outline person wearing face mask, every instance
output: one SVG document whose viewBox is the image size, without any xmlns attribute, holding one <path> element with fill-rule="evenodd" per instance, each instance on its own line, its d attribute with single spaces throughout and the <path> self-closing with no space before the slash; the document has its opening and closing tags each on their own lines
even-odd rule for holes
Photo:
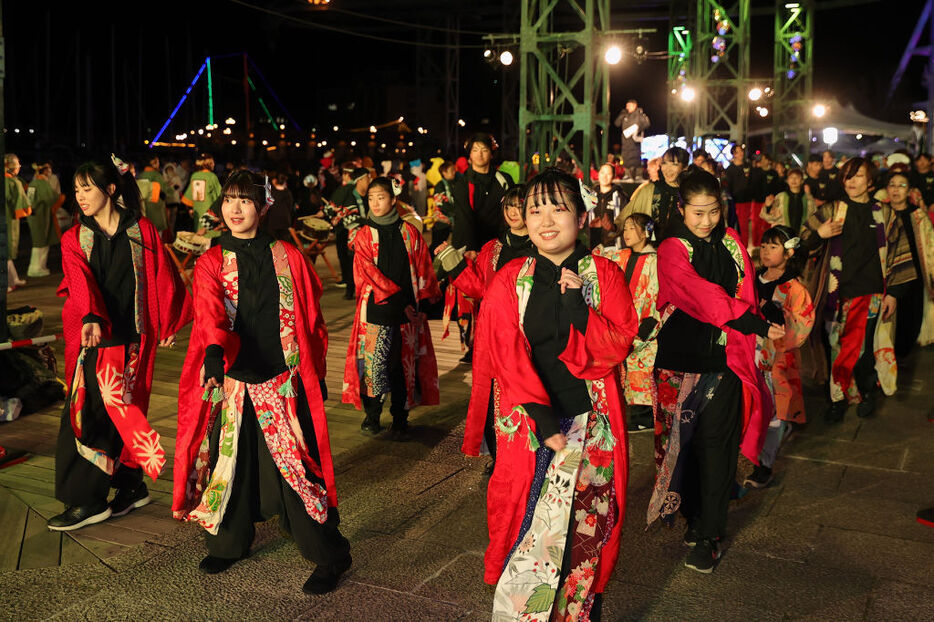
<svg viewBox="0 0 934 622">
<path fill-rule="evenodd" d="M 198 564 L 201 572 L 217 575 L 249 555 L 257 523 L 278 514 L 280 527 L 290 533 L 303 557 L 317 565 L 301 589 L 310 595 L 332 591 L 351 564 L 348 541 L 341 534 L 327 422 L 322 401 L 327 333 L 320 311 L 321 282 L 300 251 L 291 243 L 275 240 L 261 225 L 273 200 L 270 181 L 247 170 L 232 173 L 222 188 L 220 211 L 228 230 L 220 236 L 220 242 L 199 258 L 194 273 L 195 320 L 179 386 L 179 414 L 174 473 L 173 517 L 203 525 L 208 555 Z"/>
<path fill-rule="evenodd" d="M 736 231 L 725 226 L 718 179 L 694 166 L 681 178 L 679 208 L 683 217 L 658 248 L 658 309 L 664 321 L 658 335 L 658 351 L 655 362 L 656 404 L 656 480 L 647 515 L 649 524 L 658 518 L 672 525 L 679 510 L 688 523 L 683 542 L 692 549 L 683 564 L 701 573 L 712 573 L 720 557 L 720 544 L 726 533 L 727 508 L 734 485 L 739 451 L 757 465 L 774 407 L 766 381 L 756 364 L 756 336 L 773 340 L 783 337 L 785 329 L 762 318 L 756 296 L 755 273 L 743 240 Z"/>
<path fill-rule="evenodd" d="M 577 239 L 596 196 L 571 175 L 551 167 L 530 180 L 524 200 L 525 220 L 534 249 L 530 257 L 513 259 L 496 273 L 486 292 L 480 313 L 478 342 L 497 345 L 478 352 L 501 391 L 499 412 L 495 424 L 498 458 L 488 486 L 487 505 L 490 542 L 485 555 L 485 582 L 496 585 L 493 606 L 493 619 L 517 619 L 523 612 L 536 614 L 536 619 L 599 619 L 602 594 L 618 558 L 626 489 L 628 451 L 618 367 L 628 354 L 637 331 L 637 317 L 621 270 L 610 260 L 593 256 Z"/>
<path fill-rule="evenodd" d="M 524 185 L 517 185 L 507 190 L 503 200 L 503 217 L 508 229 L 500 237 L 485 244 L 475 260 L 464 257 L 457 250 L 445 243 L 438 248 L 436 262 L 458 290 L 475 301 L 481 301 L 495 273 L 514 258 L 528 256 L 532 249 L 523 215 Z M 485 355 L 473 359 L 471 392 L 462 450 L 466 455 L 478 456 L 485 448 L 495 462 L 496 449 L 493 415 L 499 410 L 499 392 L 493 388 L 493 382 L 490 370 L 483 365 L 489 360 Z M 474 342 L 477 349 L 496 347 L 496 344 Z M 492 462 L 487 473 L 492 473 Z"/>
<path fill-rule="evenodd" d="M 358 284 L 356 310 L 346 360 L 342 401 L 365 411 L 361 432 L 368 435 L 377 435 L 382 429 L 380 419 L 387 393 L 391 394 L 390 410 L 393 420 L 389 437 L 396 441 L 409 441 L 408 418 L 411 409 L 420 405 L 439 404 L 438 372 L 426 314 L 422 309 L 423 304 L 440 299 L 440 292 L 426 243 L 414 225 L 401 219 L 392 202 L 402 188 L 387 177 L 378 177 L 369 184 L 367 192 L 368 218 L 359 228 L 353 241 L 354 261 L 354 280 Z"/>
<path fill-rule="evenodd" d="M 167 460 L 159 435 L 147 422 L 156 346 L 173 347 L 176 333 L 191 320 L 191 301 L 154 225 L 141 215 L 141 197 L 129 166 L 112 155 L 112 160 L 83 163 L 73 176 L 79 224 L 69 229 L 61 239 L 63 279 L 56 294 L 65 298 L 62 314 L 65 343 L 66 380 L 69 390 L 59 432 L 55 464 L 55 496 L 65 504 L 65 511 L 48 520 L 50 531 L 69 531 L 119 516 L 150 503 L 151 499 L 142 474 L 156 480 Z M 110 504 L 107 499 L 111 487 L 118 489 Z"/>
<path fill-rule="evenodd" d="M 893 347 L 892 317 L 896 311 L 897 300 L 891 289 L 899 272 L 891 272 L 889 243 L 885 229 L 890 207 L 873 201 L 869 193 L 871 174 L 870 164 L 863 158 L 857 157 L 849 160 L 841 167 L 838 178 L 845 192 L 845 199 L 833 203 L 826 221 L 808 224 L 809 235 L 804 238 L 804 248 L 811 253 L 826 245 L 821 275 L 825 275 L 814 299 L 821 319 L 829 323 L 829 354 L 830 402 L 823 419 L 830 424 L 842 421 L 849 404 L 858 404 L 857 413 L 861 418 L 874 416 L 878 388 L 886 395 L 892 395 L 896 389 L 897 369 Z"/>
<path fill-rule="evenodd" d="M 661 172 L 658 181 L 645 184 L 634 193 L 628 205 L 622 210 L 621 217 L 624 221 L 633 213 L 642 213 L 647 215 L 656 223 L 655 236 L 660 241 L 667 237 L 669 228 L 674 226 L 681 217 L 678 211 L 678 196 L 679 178 L 688 165 L 690 154 L 682 147 L 671 147 L 662 155 L 660 168 Z"/>
<path fill-rule="evenodd" d="M 894 345 L 895 356 L 901 359 L 910 353 L 917 341 L 923 346 L 934 342 L 934 310 L 932 306 L 933 276 L 930 271 L 934 263 L 934 228 L 922 207 L 923 203 L 920 191 L 910 185 L 910 172 L 906 164 L 897 164 L 890 169 L 885 189 L 891 210 L 886 223 L 886 234 L 889 249 L 887 259 L 890 271 L 889 291 L 897 300 Z"/>
</svg>

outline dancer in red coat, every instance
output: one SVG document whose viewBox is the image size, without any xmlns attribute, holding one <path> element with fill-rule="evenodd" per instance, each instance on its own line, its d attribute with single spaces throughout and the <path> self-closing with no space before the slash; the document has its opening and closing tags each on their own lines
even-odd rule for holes
<svg viewBox="0 0 934 622">
<path fill-rule="evenodd" d="M 463 257 L 460 252 L 445 242 L 436 251 L 441 266 L 457 289 L 479 305 L 496 272 L 514 258 L 528 256 L 532 249 L 524 219 L 523 206 L 526 186 L 518 185 L 508 189 L 503 198 L 503 218 L 508 229 L 497 238 L 486 243 L 473 260 L 467 252 Z M 478 456 L 485 448 L 495 460 L 496 447 L 493 426 L 493 414 L 498 408 L 499 390 L 493 387 L 491 371 L 485 366 L 490 358 L 481 356 L 473 359 L 472 369 L 471 392 L 462 451 L 467 455 Z M 474 348 L 482 348 L 490 345 L 474 341 Z M 492 473 L 492 463 L 487 470 Z"/>
<path fill-rule="evenodd" d="M 140 194 L 128 166 L 114 156 L 111 162 L 90 162 L 80 166 L 74 177 L 77 202 L 80 208 L 79 225 L 68 230 L 62 239 L 63 279 L 57 294 L 65 298 L 63 309 L 66 369 L 69 393 L 61 424 L 56 455 L 56 497 L 67 506 L 64 512 L 48 520 L 49 529 L 59 531 L 73 530 L 146 505 L 151 500 L 142 474 L 157 478 L 166 460 L 158 433 L 147 422 L 156 345 L 172 346 L 176 332 L 191 320 L 191 301 L 150 220 L 140 217 Z M 107 499 L 111 486 L 118 491 L 109 505 Z"/>
<path fill-rule="evenodd" d="M 328 431 L 320 387 L 328 338 L 319 310 L 320 282 L 299 250 L 258 230 L 271 196 L 267 182 L 247 170 L 231 175 L 223 189 L 222 215 L 230 231 L 196 262 L 194 282 L 195 322 L 180 382 L 178 431 L 174 473 L 173 513 L 176 518 L 196 522 L 205 527 L 208 554 L 199 565 L 208 574 L 221 573 L 248 554 L 255 532 L 254 523 L 279 514 L 281 527 L 290 532 L 303 556 L 318 565 L 302 589 L 315 595 L 332 590 L 351 563 L 348 541 L 341 535 Z"/>
<path fill-rule="evenodd" d="M 498 454 L 488 490 L 488 523 L 490 543 L 485 556 L 485 581 L 496 585 L 493 619 L 517 619 L 524 614 L 539 619 L 584 620 L 599 617 L 601 595 L 618 557 L 628 475 L 626 430 L 618 367 L 628 354 L 637 329 L 637 318 L 623 274 L 612 261 L 592 256 L 576 239 L 587 212 L 578 180 L 556 169 L 548 169 L 530 182 L 525 201 L 525 218 L 535 250 L 530 257 L 514 259 L 496 274 L 485 294 L 479 323 L 481 341 L 492 346 L 479 349 L 502 393 L 495 419 Z"/>
</svg>

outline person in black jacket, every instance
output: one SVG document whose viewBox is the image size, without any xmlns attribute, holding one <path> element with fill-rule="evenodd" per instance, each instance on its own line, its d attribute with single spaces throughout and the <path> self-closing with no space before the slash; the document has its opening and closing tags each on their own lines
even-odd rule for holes
<svg viewBox="0 0 934 622">
<path fill-rule="evenodd" d="M 452 193 L 454 206 L 453 236 L 452 241 L 454 247 L 476 252 L 487 242 L 498 237 L 503 227 L 501 204 L 505 191 L 513 185 L 509 177 L 492 167 L 492 157 L 495 145 L 491 135 L 479 133 L 473 135 L 466 144 L 468 155 L 469 167 L 465 174 L 454 181 Z"/>
<path fill-rule="evenodd" d="M 641 142 L 644 136 L 644 131 L 650 126 L 650 121 L 635 99 L 630 99 L 614 121 L 614 126 L 621 128 L 621 152 L 625 173 L 624 181 L 642 180 Z"/>
</svg>

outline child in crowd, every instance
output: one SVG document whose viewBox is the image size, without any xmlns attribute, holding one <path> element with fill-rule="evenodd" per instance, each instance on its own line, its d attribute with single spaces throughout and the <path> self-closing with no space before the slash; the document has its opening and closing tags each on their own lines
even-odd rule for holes
<svg viewBox="0 0 934 622">
<path fill-rule="evenodd" d="M 653 245 L 655 224 L 649 216 L 636 212 L 622 222 L 622 239 L 625 246 L 622 250 L 611 247 L 596 247 L 594 254 L 606 257 L 616 262 L 623 271 L 639 320 L 639 329 L 631 352 L 624 362 L 621 371 L 627 407 L 628 430 L 632 432 L 654 429 L 653 400 L 655 389 L 653 375 L 657 346 L 656 336 L 659 328 L 659 315 L 657 306 L 658 286 L 656 252 Z"/>
<path fill-rule="evenodd" d="M 761 314 L 770 322 L 784 327 L 785 337 L 774 341 L 760 338 L 757 359 L 758 366 L 772 384 L 775 409 L 760 457 L 760 462 L 744 482 L 744 486 L 755 488 L 765 487 L 771 482 L 773 466 L 781 443 L 792 432 L 792 426 L 804 424 L 806 420 L 798 358 L 798 350 L 808 338 L 814 323 L 815 314 L 810 295 L 804 285 L 798 280 L 806 258 L 800 239 L 790 227 L 778 225 L 766 231 L 761 239 L 759 256 L 762 266 L 758 272 L 757 289 Z"/>
<path fill-rule="evenodd" d="M 767 196 L 759 216 L 771 226 L 780 225 L 788 227 L 794 232 L 796 237 L 808 221 L 816 212 L 817 206 L 812 196 L 804 190 L 804 173 L 799 168 L 792 168 L 787 175 L 787 190 L 781 190 L 777 194 Z"/>
</svg>

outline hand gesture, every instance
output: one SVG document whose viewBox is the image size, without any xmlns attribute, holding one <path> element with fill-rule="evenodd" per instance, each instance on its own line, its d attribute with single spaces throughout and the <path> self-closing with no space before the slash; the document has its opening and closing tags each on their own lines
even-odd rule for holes
<svg viewBox="0 0 934 622">
<path fill-rule="evenodd" d="M 209 378 L 205 378 L 205 370 L 204 365 L 202 365 L 199 374 L 200 382 L 200 386 L 204 387 L 208 389 L 212 389 L 222 386 L 214 377 Z"/>
<path fill-rule="evenodd" d="M 445 241 L 438 245 L 434 251 L 434 255 L 437 256 L 446 248 L 451 245 L 449 243 L 446 239 Z"/>
<path fill-rule="evenodd" d="M 842 233 L 843 223 L 835 220 L 828 220 L 820 225 L 820 226 L 816 231 L 821 238 L 826 239 L 833 237 Z"/>
<path fill-rule="evenodd" d="M 95 347 L 99 345 L 101 338 L 101 332 L 100 325 L 94 321 L 83 325 L 81 332 L 81 347 Z"/>
<path fill-rule="evenodd" d="M 583 284 L 582 280 L 579 275 L 566 268 L 562 268 L 561 276 L 558 281 L 558 283 L 561 287 L 561 294 L 565 293 L 568 288 L 575 289 L 581 289 Z"/>
<path fill-rule="evenodd" d="M 162 347 L 168 347 L 170 348 L 176 346 L 176 335 L 173 334 L 160 341 L 158 345 Z"/>
<path fill-rule="evenodd" d="M 565 436 L 561 433 L 557 433 L 544 440 L 545 446 L 554 451 L 557 452 L 564 448 L 567 444 Z"/>
</svg>

